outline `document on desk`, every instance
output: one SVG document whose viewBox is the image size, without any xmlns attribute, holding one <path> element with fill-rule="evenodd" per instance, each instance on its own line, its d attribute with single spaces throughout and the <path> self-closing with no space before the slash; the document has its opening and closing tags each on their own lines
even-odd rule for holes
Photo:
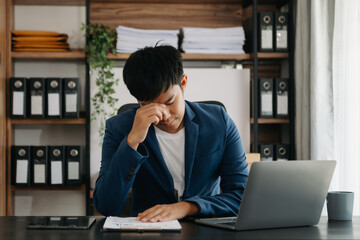
<svg viewBox="0 0 360 240">
<path fill-rule="evenodd" d="M 136 217 L 107 217 L 105 222 L 103 226 L 104 231 L 136 231 L 140 232 L 147 231 L 179 231 L 181 230 L 181 226 L 178 220 L 175 220 L 163 222 L 153 222 L 155 223 L 136 221 Z"/>
</svg>

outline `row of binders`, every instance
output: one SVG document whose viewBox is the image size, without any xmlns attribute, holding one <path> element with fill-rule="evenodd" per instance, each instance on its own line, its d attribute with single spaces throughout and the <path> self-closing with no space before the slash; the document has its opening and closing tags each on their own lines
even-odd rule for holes
<svg viewBox="0 0 360 240">
<path fill-rule="evenodd" d="M 76 186 L 81 185 L 82 181 L 81 158 L 81 146 L 12 146 L 12 162 L 11 166 L 12 170 L 12 185 L 25 187 L 32 186 Z"/>
<path fill-rule="evenodd" d="M 21 78 L 13 77 L 10 79 L 11 99 L 11 111 L 10 118 L 16 118 L 79 118 L 79 78 Z"/>
<path fill-rule="evenodd" d="M 253 33 L 254 29 L 258 29 L 257 40 L 257 46 L 259 52 L 286 52 L 289 50 L 288 41 L 288 19 L 289 15 L 288 12 L 259 12 L 257 19 L 257 26 L 254 26 L 254 22 L 252 17 L 245 20 L 243 24 L 247 41 L 246 42 L 244 47 L 247 52 L 253 52 Z"/>
<path fill-rule="evenodd" d="M 284 161 L 289 160 L 289 146 L 290 145 L 286 144 L 268 145 L 264 144 L 266 145 L 259 145 L 259 150 L 261 158 L 261 161 Z"/>
<path fill-rule="evenodd" d="M 267 78 L 259 79 L 259 97 L 259 118 L 289 118 L 288 109 L 288 88 L 289 90 L 288 83 L 288 79 L 282 78 L 277 79 Z"/>
</svg>

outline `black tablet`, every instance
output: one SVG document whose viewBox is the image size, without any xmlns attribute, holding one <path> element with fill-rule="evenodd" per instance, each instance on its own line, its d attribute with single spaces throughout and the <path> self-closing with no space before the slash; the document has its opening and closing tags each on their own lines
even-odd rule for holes
<svg viewBox="0 0 360 240">
<path fill-rule="evenodd" d="M 78 217 L 57 217 L 53 216 L 55 217 L 38 217 L 33 220 L 27 227 L 29 229 L 53 229 L 74 230 L 84 230 L 89 229 L 96 220 L 94 217 L 88 217 L 84 216 Z"/>
</svg>

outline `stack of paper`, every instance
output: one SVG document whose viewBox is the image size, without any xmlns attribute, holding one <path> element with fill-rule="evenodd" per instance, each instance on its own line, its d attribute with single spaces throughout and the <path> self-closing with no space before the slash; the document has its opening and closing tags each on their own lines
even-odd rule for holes
<svg viewBox="0 0 360 240">
<path fill-rule="evenodd" d="M 63 52 L 69 50 L 69 44 L 67 43 L 68 35 L 66 34 L 54 32 L 44 31 L 39 31 L 17 30 L 12 30 L 12 45 L 13 51 L 50 51 Z"/>
<path fill-rule="evenodd" d="M 182 50 L 186 53 L 194 53 L 217 54 L 240 54 L 244 53 L 243 46 L 245 42 L 245 35 L 244 31 L 242 27 L 215 28 L 193 28 L 185 27 L 181 29 L 182 45 Z"/>
<path fill-rule="evenodd" d="M 181 230 L 181 226 L 178 220 L 175 220 L 163 222 L 153 222 L 155 223 L 138 221 L 137 222 L 135 217 L 127 217 L 123 218 L 119 217 L 107 217 L 103 227 L 104 230 L 108 230 L 131 231 L 179 231 Z"/>
<path fill-rule="evenodd" d="M 170 45 L 176 48 L 178 47 L 178 36 L 179 30 L 149 30 L 139 29 L 121 26 L 116 28 L 117 34 L 117 52 L 126 53 L 131 53 L 147 46 L 155 46 L 156 44 L 161 45 Z"/>
</svg>

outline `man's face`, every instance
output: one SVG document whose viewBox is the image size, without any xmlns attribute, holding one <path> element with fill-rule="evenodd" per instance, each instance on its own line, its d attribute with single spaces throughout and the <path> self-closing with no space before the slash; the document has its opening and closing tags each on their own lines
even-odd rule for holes
<svg viewBox="0 0 360 240">
<path fill-rule="evenodd" d="M 139 102 L 140 106 L 143 106 L 147 104 L 153 103 L 164 104 L 166 105 L 166 109 L 170 116 L 168 119 L 160 121 L 156 126 L 163 131 L 170 133 L 176 133 L 184 127 L 185 104 L 184 95 L 184 91 L 186 87 L 187 81 L 187 77 L 188 76 L 184 75 L 181 82 L 181 88 L 180 85 L 175 85 L 171 86 L 168 90 L 162 93 L 155 99 L 151 101 L 145 102 Z"/>
</svg>

